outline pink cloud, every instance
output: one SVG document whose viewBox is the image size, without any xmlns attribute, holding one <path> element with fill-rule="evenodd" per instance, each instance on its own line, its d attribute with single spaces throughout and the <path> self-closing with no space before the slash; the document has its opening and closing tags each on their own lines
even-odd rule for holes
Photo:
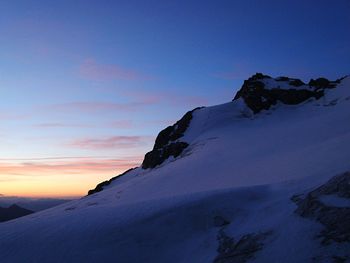
<svg viewBox="0 0 350 263">
<path fill-rule="evenodd" d="M 152 79 L 152 77 L 134 70 L 128 69 L 116 64 L 101 64 L 97 63 L 94 59 L 85 59 L 79 68 L 79 73 L 81 77 L 91 80 L 98 80 L 98 81 L 118 79 L 125 80 L 147 80 Z"/>
<path fill-rule="evenodd" d="M 92 149 L 103 149 L 122 148 L 124 149 L 133 148 L 137 147 L 141 145 L 146 141 L 151 139 L 150 137 L 142 136 L 111 136 L 113 137 L 99 138 L 92 138 L 80 139 L 73 141 L 68 145 L 70 146 L 79 148 Z"/>
<path fill-rule="evenodd" d="M 162 107 L 179 106 L 185 106 L 188 108 L 206 105 L 208 104 L 208 98 L 201 96 L 192 96 L 176 93 L 172 91 L 156 91 L 152 93 L 143 90 L 133 91 L 128 90 L 121 93 L 131 102 L 122 103 L 116 102 L 81 101 L 68 102 L 50 105 L 44 107 L 45 110 L 50 112 L 69 113 L 75 112 L 80 113 L 107 113 L 115 111 L 118 112 L 143 112 L 148 106 L 157 106 L 161 105 Z M 44 123 L 38 125 L 46 128 L 53 127 L 84 127 L 78 124 L 52 123 Z M 120 121 L 111 126 L 119 128 L 131 128 L 132 126 L 131 121 Z"/>
<path fill-rule="evenodd" d="M 34 125 L 35 127 L 44 128 L 89 128 L 94 127 L 93 125 L 85 124 L 77 124 L 59 123 L 42 123 Z"/>
<path fill-rule="evenodd" d="M 21 120 L 29 118 L 29 115 L 25 114 L 18 114 L 4 113 L 0 113 L 0 120 Z"/>
<path fill-rule="evenodd" d="M 199 106 L 208 103 L 208 99 L 202 96 L 190 96 L 183 94 L 175 93 L 171 91 L 154 91 L 153 94 L 148 91 L 141 91 L 143 90 L 133 91 L 128 90 L 123 92 L 123 95 L 130 97 L 145 104 L 157 104 L 164 103 L 169 104 L 174 106 L 183 105 L 195 105 Z"/>
<path fill-rule="evenodd" d="M 25 176 L 44 176 L 54 174 L 103 174 L 111 172 L 121 172 L 133 167 L 138 166 L 142 161 L 143 156 L 133 156 L 133 157 L 122 159 L 103 159 L 85 158 L 81 159 L 65 160 L 57 160 L 43 159 L 40 161 L 30 161 L 21 163 L 1 162 L 0 165 L 0 174 L 6 175 Z M 16 178 L 12 178 L 12 180 L 16 180 Z"/>
<path fill-rule="evenodd" d="M 103 159 L 110 158 L 112 157 L 102 156 L 62 156 L 58 157 L 41 157 L 23 158 L 0 158 L 0 162 L 17 161 L 37 161 L 56 160 L 74 160 L 93 159 Z"/>
<path fill-rule="evenodd" d="M 128 111 L 128 112 L 137 110 L 143 107 L 148 105 L 148 103 L 144 102 L 137 102 L 123 103 L 101 102 L 82 102 L 76 101 L 78 102 L 71 102 L 59 104 L 51 105 L 50 108 L 60 111 L 66 111 L 77 110 L 86 112 L 107 111 L 117 110 L 118 111 Z"/>
</svg>

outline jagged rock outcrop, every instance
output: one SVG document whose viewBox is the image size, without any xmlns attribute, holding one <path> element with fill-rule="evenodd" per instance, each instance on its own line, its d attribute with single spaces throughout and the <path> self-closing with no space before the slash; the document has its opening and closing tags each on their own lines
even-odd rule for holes
<svg viewBox="0 0 350 263">
<path fill-rule="evenodd" d="M 305 83 L 299 79 L 291 78 L 283 76 L 281 77 L 276 78 L 276 81 L 282 82 L 283 81 L 288 82 L 288 84 L 292 86 L 299 87 L 303 85 L 305 85 Z"/>
<path fill-rule="evenodd" d="M 242 263 L 246 262 L 254 257 L 255 253 L 262 249 L 266 238 L 270 233 L 268 232 L 264 233 L 252 234 L 248 234 L 243 236 L 237 241 L 234 240 L 234 238 L 227 236 L 225 232 L 221 230 L 218 236 L 219 245 L 218 250 L 218 256 L 214 259 L 214 263 Z"/>
<path fill-rule="evenodd" d="M 263 110 L 267 110 L 278 102 L 290 105 L 293 105 L 301 103 L 311 98 L 320 99 L 324 94 L 324 89 L 331 88 L 335 88 L 337 84 L 341 80 L 334 81 L 330 81 L 324 78 L 319 78 L 315 80 L 311 79 L 308 85 L 307 85 L 299 79 L 285 77 L 281 77 L 274 79 L 269 76 L 257 73 L 245 81 L 240 90 L 238 91 L 233 100 L 236 100 L 242 98 L 248 107 L 256 114 Z"/>
<path fill-rule="evenodd" d="M 113 181 L 117 179 L 126 174 L 135 169 L 136 168 L 133 168 L 129 169 L 121 174 L 114 177 L 109 180 L 99 183 L 94 189 L 88 191 L 88 195 L 89 195 L 102 191 L 104 187 L 108 185 Z"/>
<path fill-rule="evenodd" d="M 181 154 L 184 149 L 188 147 L 188 143 L 179 141 L 176 141 L 180 138 L 183 137 L 193 117 L 193 112 L 201 108 L 196 108 L 186 113 L 179 121 L 178 121 L 173 125 L 168 127 L 160 132 L 157 137 L 152 151 L 146 153 L 145 157 L 142 164 L 143 169 L 153 168 L 161 164 L 167 159 L 172 156 L 176 158 Z"/>
<path fill-rule="evenodd" d="M 155 149 L 150 152 L 146 153 L 142 166 L 142 168 L 146 169 L 149 168 L 153 168 L 161 164 L 167 159 L 172 156 L 175 158 L 179 156 L 185 148 L 187 148 L 189 144 L 185 142 L 174 142 L 159 149 Z"/>
<path fill-rule="evenodd" d="M 303 196 L 294 196 L 292 199 L 298 206 L 296 213 L 303 217 L 309 218 L 317 221 L 322 224 L 324 228 L 319 236 L 322 240 L 322 244 L 328 244 L 332 241 L 339 242 L 350 242 L 350 206 L 345 206 L 337 205 L 336 203 L 345 199 L 348 199 L 350 205 L 350 172 L 348 172 L 334 177 L 323 185 Z M 321 199 L 328 196 L 335 198 L 334 204 L 327 204 Z"/>
</svg>

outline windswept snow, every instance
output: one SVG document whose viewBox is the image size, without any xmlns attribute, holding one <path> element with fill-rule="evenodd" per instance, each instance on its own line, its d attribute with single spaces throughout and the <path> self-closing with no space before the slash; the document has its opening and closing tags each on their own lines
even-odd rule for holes
<svg viewBox="0 0 350 263">
<path fill-rule="evenodd" d="M 334 89 L 326 90 L 325 96 L 317 101 L 313 99 L 300 105 L 291 105 L 278 104 L 269 110 L 253 115 L 241 99 L 221 105 L 195 110 L 189 127 L 181 140 L 190 144 L 178 158 L 172 158 L 153 169 L 135 169 L 105 187 L 103 191 L 60 206 L 0 225 L 0 248 L 1 262 L 201 262 L 213 262 L 218 254 L 218 232 L 223 231 L 226 235 L 237 239 L 251 233 L 270 233 L 264 241 L 263 248 L 249 259 L 255 262 L 311 262 L 312 257 L 319 256 L 319 262 L 328 262 L 334 251 L 345 253 L 342 249 L 332 246 L 321 248 L 315 237 L 322 227 L 319 223 L 301 217 L 294 213 L 296 206 L 291 200 L 292 196 L 319 186 L 333 176 L 350 170 L 350 78 L 346 78 Z M 224 226 L 215 226 L 214 219 L 217 215 L 231 223 Z M 335 200 L 322 200 L 329 203 Z"/>
</svg>

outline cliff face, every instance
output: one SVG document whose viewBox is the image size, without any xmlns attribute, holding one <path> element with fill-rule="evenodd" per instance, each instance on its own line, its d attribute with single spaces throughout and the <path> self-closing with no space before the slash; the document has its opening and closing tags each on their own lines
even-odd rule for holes
<svg viewBox="0 0 350 263">
<path fill-rule="evenodd" d="M 201 108 L 197 108 L 188 112 L 178 121 L 173 125 L 168 127 L 160 132 L 157 137 L 152 151 L 146 153 L 145 157 L 142 164 L 143 169 L 153 168 L 163 163 L 167 159 L 171 156 L 175 158 L 181 154 L 184 149 L 188 147 L 188 143 L 178 140 L 185 135 L 184 134 L 189 126 L 191 121 L 193 117 L 193 112 Z"/>
<path fill-rule="evenodd" d="M 136 168 L 132 168 L 127 170 L 121 174 L 118 175 L 114 177 L 109 180 L 107 180 L 98 184 L 95 188 L 88 191 L 88 195 L 89 195 L 102 191 L 104 188 L 105 187 L 109 185 L 115 180 L 119 178 L 119 179 L 123 176 L 130 172 L 131 171 L 135 169 Z"/>
</svg>

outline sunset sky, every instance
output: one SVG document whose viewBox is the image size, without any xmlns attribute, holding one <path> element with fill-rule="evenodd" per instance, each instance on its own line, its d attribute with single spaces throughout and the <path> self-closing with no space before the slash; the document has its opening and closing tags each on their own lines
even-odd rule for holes
<svg viewBox="0 0 350 263">
<path fill-rule="evenodd" d="M 313 77 L 323 76 L 334 79 L 350 73 L 350 0 L 324 1 L 230 1 L 171 1 L 155 0 L 145 1 L 65 0 L 55 1 L 5 0 L 0 2 L 0 194 L 11 196 L 57 197 L 83 195 L 97 184 L 141 163 L 145 153 L 152 148 L 154 139 L 158 132 L 178 119 L 187 111 L 195 107 L 218 104 L 230 101 L 244 80 L 257 71 L 275 76 L 284 75 L 301 78 L 306 81 Z"/>
</svg>

